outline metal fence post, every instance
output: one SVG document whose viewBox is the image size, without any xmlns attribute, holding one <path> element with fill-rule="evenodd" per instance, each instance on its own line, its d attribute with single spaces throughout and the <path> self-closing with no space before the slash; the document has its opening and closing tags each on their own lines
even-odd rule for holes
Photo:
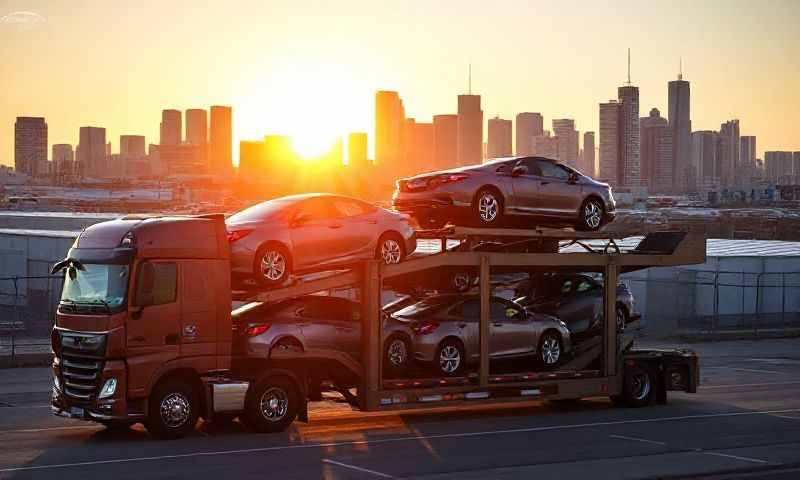
<svg viewBox="0 0 800 480">
<path fill-rule="evenodd" d="M 714 311 L 712 327 L 711 329 L 712 333 L 716 331 L 719 321 L 719 271 L 715 271 L 714 274 Z"/>
<path fill-rule="evenodd" d="M 11 331 L 11 365 L 12 367 L 16 365 L 15 352 L 15 327 L 19 320 L 18 297 L 18 278 L 16 275 L 12 280 L 14 287 L 14 304 L 13 309 L 14 313 L 13 317 L 14 319 L 10 327 Z"/>
</svg>

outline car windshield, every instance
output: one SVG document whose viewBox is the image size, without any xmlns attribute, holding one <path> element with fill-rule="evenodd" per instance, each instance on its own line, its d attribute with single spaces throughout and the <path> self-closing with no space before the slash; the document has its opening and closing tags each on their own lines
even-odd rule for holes
<svg viewBox="0 0 800 480">
<path fill-rule="evenodd" d="M 91 264 L 83 264 L 84 270 L 75 269 L 74 279 L 70 274 L 66 274 L 60 302 L 82 304 L 96 304 L 105 305 L 110 308 L 120 307 L 125 301 L 129 275 L 129 267 L 125 265 Z"/>
<path fill-rule="evenodd" d="M 232 223 L 258 221 L 281 210 L 291 203 L 292 203 L 292 200 L 283 198 L 285 199 L 274 199 L 254 205 L 233 215 L 226 220 Z"/>
<path fill-rule="evenodd" d="M 406 318 L 412 318 L 436 311 L 453 303 L 453 299 L 449 297 L 432 297 L 408 306 L 399 310 L 395 314 L 396 316 Z"/>
</svg>

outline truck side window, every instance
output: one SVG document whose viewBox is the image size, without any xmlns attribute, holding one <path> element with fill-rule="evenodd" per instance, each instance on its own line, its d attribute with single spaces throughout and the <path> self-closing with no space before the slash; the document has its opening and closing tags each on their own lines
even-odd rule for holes
<svg viewBox="0 0 800 480">
<path fill-rule="evenodd" d="M 177 265 L 174 263 L 146 262 L 141 265 L 138 273 L 136 297 L 136 306 L 147 306 L 167 304 L 175 301 L 177 292 Z"/>
</svg>

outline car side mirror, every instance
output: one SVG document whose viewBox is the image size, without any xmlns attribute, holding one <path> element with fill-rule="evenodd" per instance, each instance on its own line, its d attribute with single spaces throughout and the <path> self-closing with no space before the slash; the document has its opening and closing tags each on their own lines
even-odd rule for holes
<svg viewBox="0 0 800 480">
<path fill-rule="evenodd" d="M 299 213 L 294 216 L 290 224 L 290 228 L 296 228 L 301 226 L 307 223 L 311 220 L 311 216 L 307 213 Z"/>
<path fill-rule="evenodd" d="M 569 174 L 568 183 L 573 184 L 577 183 L 578 179 L 578 175 L 575 173 L 573 172 Z"/>
<path fill-rule="evenodd" d="M 513 168 L 511 172 L 511 177 L 516 177 L 527 174 L 528 173 L 528 169 L 526 166 L 522 165 L 518 165 Z"/>
</svg>

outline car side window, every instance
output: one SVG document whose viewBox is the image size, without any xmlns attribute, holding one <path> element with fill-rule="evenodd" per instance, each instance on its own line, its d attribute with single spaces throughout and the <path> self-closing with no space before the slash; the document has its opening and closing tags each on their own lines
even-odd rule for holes
<svg viewBox="0 0 800 480">
<path fill-rule="evenodd" d="M 571 279 L 567 279 L 562 283 L 561 290 L 561 295 L 564 296 L 568 295 L 571 293 L 573 286 L 573 282 Z"/>
<path fill-rule="evenodd" d="M 466 320 L 478 321 L 480 317 L 480 300 L 467 300 L 461 304 L 461 316 Z"/>
<path fill-rule="evenodd" d="M 362 215 L 369 213 L 363 205 L 358 202 L 346 199 L 336 199 L 333 201 L 333 205 L 340 215 L 344 217 L 352 217 Z"/>
<path fill-rule="evenodd" d="M 570 175 L 568 171 L 563 167 L 556 163 L 539 160 L 537 162 L 541 171 L 541 175 L 545 177 L 559 179 L 564 180 L 568 180 Z"/>
<path fill-rule="evenodd" d="M 593 284 L 587 280 L 583 280 L 578 283 L 578 284 L 576 288 L 576 292 L 580 293 L 585 292 L 592 290 L 593 286 Z"/>
<path fill-rule="evenodd" d="M 141 307 L 167 304 L 175 302 L 177 295 L 177 266 L 175 263 L 153 262 L 143 262 L 139 268 L 137 276 L 136 305 Z"/>
<path fill-rule="evenodd" d="M 522 315 L 520 310 L 512 305 L 504 302 L 494 301 L 491 304 L 490 314 L 492 321 L 515 321 L 520 319 Z"/>
<path fill-rule="evenodd" d="M 295 218 L 302 218 L 306 221 L 310 221 L 323 220 L 342 216 L 341 215 L 338 210 L 333 207 L 329 200 L 320 198 L 313 198 L 303 202 L 295 212 Z"/>
<path fill-rule="evenodd" d="M 527 170 L 526 175 L 538 176 L 542 175 L 541 171 L 538 165 L 538 161 L 532 158 L 522 158 L 516 162 L 515 166 L 524 166 Z"/>
</svg>

